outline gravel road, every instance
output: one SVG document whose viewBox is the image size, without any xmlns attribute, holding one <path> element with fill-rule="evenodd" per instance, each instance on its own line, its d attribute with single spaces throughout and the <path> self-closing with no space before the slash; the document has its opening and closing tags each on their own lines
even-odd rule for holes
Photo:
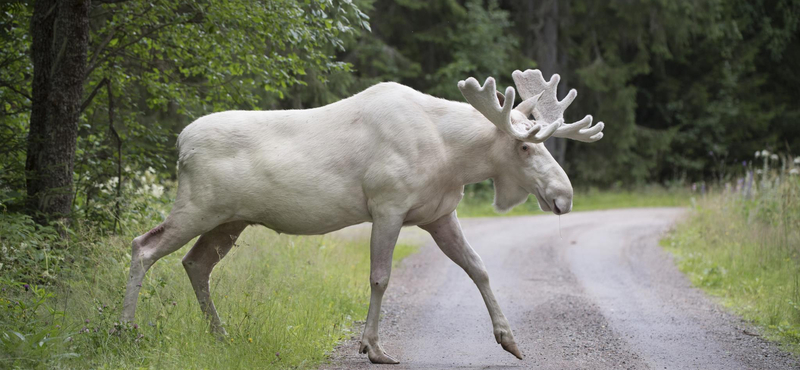
<svg viewBox="0 0 800 370">
<path fill-rule="evenodd" d="M 495 343 L 488 314 L 478 290 L 464 272 L 442 254 L 429 236 L 417 228 L 405 228 L 400 239 L 418 239 L 423 245 L 420 252 L 407 258 L 393 273 L 384 303 L 381 336 L 385 350 L 400 361 L 400 365 L 371 365 L 366 357 L 357 353 L 358 335 L 340 346 L 323 369 L 489 369 L 512 368 L 531 369 L 787 369 L 800 368 L 798 360 L 757 336 L 758 330 L 731 314 L 691 285 L 675 267 L 671 257 L 658 246 L 659 237 L 685 212 L 681 209 L 659 208 L 570 213 L 560 218 L 550 215 L 461 220 L 465 234 L 486 264 L 496 296 L 513 329 L 524 359 L 518 360 Z M 358 232 L 368 235 L 368 228 L 362 228 Z"/>
</svg>

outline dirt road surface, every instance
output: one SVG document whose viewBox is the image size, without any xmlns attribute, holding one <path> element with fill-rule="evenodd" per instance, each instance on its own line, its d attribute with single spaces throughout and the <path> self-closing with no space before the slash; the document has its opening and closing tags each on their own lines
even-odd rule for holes
<svg viewBox="0 0 800 370">
<path fill-rule="evenodd" d="M 366 357 L 357 353 L 358 334 L 340 346 L 324 369 L 504 369 L 800 369 L 797 359 L 757 336 L 758 330 L 731 314 L 691 285 L 675 267 L 672 258 L 659 247 L 658 240 L 685 211 L 678 209 L 660 208 L 578 212 L 559 217 L 552 215 L 462 220 L 462 226 L 470 243 L 482 257 L 488 269 L 493 290 L 511 325 L 524 359 L 518 360 L 495 343 L 488 314 L 477 288 L 462 270 L 444 256 L 429 236 L 417 228 L 405 228 L 400 239 L 418 239 L 423 245 L 420 252 L 407 258 L 393 273 L 385 299 L 380 333 L 385 350 L 400 361 L 400 365 L 371 365 Z M 360 231 L 368 236 L 368 227 Z"/>
</svg>

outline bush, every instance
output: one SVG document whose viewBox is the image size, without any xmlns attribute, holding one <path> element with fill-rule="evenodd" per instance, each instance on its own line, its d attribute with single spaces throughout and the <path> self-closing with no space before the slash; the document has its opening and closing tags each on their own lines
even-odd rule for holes
<svg viewBox="0 0 800 370">
<path fill-rule="evenodd" d="M 13 214 L 1 213 L 0 218 L 0 275 L 12 281 L 23 280 L 29 283 L 52 283 L 54 278 L 59 272 L 65 257 L 66 248 L 57 246 L 62 242 L 55 226 L 43 226 L 34 222 L 30 216 L 19 214 Z"/>
</svg>

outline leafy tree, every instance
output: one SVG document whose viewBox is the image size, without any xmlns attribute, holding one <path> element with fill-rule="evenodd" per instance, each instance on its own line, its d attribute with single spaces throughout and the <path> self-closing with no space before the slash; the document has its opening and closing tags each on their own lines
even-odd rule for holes
<svg viewBox="0 0 800 370">
<path fill-rule="evenodd" d="M 5 25 L 4 42 L 14 44 L 15 49 L 4 49 L 1 59 L 16 64 L 7 81 L 3 79 L 2 94 L 7 110 L 24 108 L 25 98 L 31 97 L 32 108 L 28 151 L 28 193 L 32 209 L 46 215 L 70 213 L 74 195 L 72 187 L 77 138 L 78 165 L 74 175 L 88 192 L 77 200 L 86 206 L 92 188 L 127 168 L 140 169 L 150 166 L 165 169 L 171 161 L 164 155 L 166 144 L 172 141 L 179 126 L 206 113 L 229 109 L 257 109 L 272 106 L 293 84 L 304 83 L 301 76 L 312 73 L 322 82 L 329 73 L 348 69 L 348 65 L 333 58 L 330 47 L 341 49 L 345 35 L 366 24 L 367 18 L 351 1 L 322 0 L 299 2 L 291 0 L 252 2 L 239 0 L 182 2 L 162 0 L 153 2 L 119 1 L 89 1 L 17 3 L 5 15 L 11 22 Z M 31 77 L 23 72 L 28 47 L 33 57 L 33 94 L 24 93 Z M 31 41 L 26 34 L 19 19 L 32 14 Z M 36 108 L 46 101 L 53 105 L 55 97 L 63 98 L 68 90 L 69 99 L 41 111 Z M 74 22 L 80 23 L 82 35 L 63 32 Z M 63 48 L 48 49 L 48 45 L 66 45 L 67 60 L 60 57 Z M 100 116 L 109 116 L 110 123 L 99 125 Z M 3 164 L 3 174 L 19 165 Z M 70 5 L 83 6 L 76 15 Z M 7 153 L 8 157 L 20 156 L 17 152 Z M 96 101 L 110 102 L 101 106 Z"/>
<path fill-rule="evenodd" d="M 379 1 L 371 13 L 373 20 L 373 33 L 363 37 L 376 38 L 385 54 L 375 59 L 360 59 L 367 63 L 353 62 L 357 71 L 375 72 L 385 78 L 395 80 L 440 97 L 459 100 L 463 99 L 455 87 L 458 81 L 470 76 L 497 76 L 503 81 L 510 81 L 510 68 L 521 58 L 517 52 L 518 41 L 512 31 L 508 11 L 501 9 L 495 0 L 485 4 L 479 0 L 470 0 L 463 3 L 446 0 L 424 1 L 418 0 Z M 364 49 L 352 48 L 352 53 L 360 53 Z M 397 68 L 398 64 L 406 68 Z"/>
<path fill-rule="evenodd" d="M 751 157 L 756 148 L 779 146 L 777 138 L 796 129 L 796 109 L 782 120 L 788 100 L 797 94 L 782 88 L 796 82 L 796 73 L 780 68 L 782 75 L 772 68 L 782 64 L 776 58 L 789 50 L 792 43 L 797 44 L 798 1 L 658 1 L 610 2 L 572 1 L 572 27 L 567 29 L 571 36 L 570 67 L 582 92 L 576 103 L 609 123 L 606 129 L 608 139 L 591 145 L 571 146 L 569 168 L 578 182 L 612 184 L 618 181 L 627 184 L 680 178 L 703 179 L 715 172 L 720 163 L 734 169 L 736 164 Z M 786 149 L 798 150 L 796 143 Z"/>
</svg>

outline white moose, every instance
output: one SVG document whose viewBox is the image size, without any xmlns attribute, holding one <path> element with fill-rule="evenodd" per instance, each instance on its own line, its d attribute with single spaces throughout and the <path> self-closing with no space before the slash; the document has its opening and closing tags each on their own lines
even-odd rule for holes
<svg viewBox="0 0 800 370">
<path fill-rule="evenodd" d="M 573 191 L 567 175 L 541 143 L 550 136 L 593 142 L 602 138 L 602 121 L 591 127 L 591 115 L 573 124 L 563 124 L 563 112 L 578 94 L 572 89 L 563 101 L 557 100 L 556 91 L 560 78 L 556 73 L 548 83 L 539 70 L 515 71 L 512 76 L 524 100 L 514 110 L 515 88 L 507 87 L 505 95 L 496 91 L 494 78 L 489 77 L 482 88 L 473 77 L 457 84 L 469 104 L 436 98 L 396 83 L 381 83 L 347 99 L 316 109 L 277 111 L 228 111 L 202 117 L 185 128 L 178 138 L 179 158 L 179 184 L 175 203 L 166 221 L 132 241 L 131 268 L 124 300 L 122 320 L 133 321 L 138 295 L 146 271 L 159 259 L 177 250 L 199 234 L 200 238 L 182 260 L 201 307 L 215 333 L 226 334 L 209 294 L 209 277 L 213 268 L 229 251 L 240 233 L 249 225 L 260 224 L 281 233 L 304 235 L 325 233 L 364 222 L 372 222 L 371 241 L 370 305 L 359 349 L 374 363 L 399 363 L 380 346 L 378 331 L 381 301 L 389 281 L 393 250 L 402 226 L 416 225 L 429 232 L 442 251 L 468 274 L 479 289 L 491 317 L 495 339 L 507 351 L 522 359 L 511 329 L 494 296 L 484 264 L 465 239 L 455 213 L 465 185 L 493 178 L 495 190 L 494 208 L 502 212 L 522 203 L 533 193 L 542 209 L 560 215 L 571 211 Z"/>
</svg>

